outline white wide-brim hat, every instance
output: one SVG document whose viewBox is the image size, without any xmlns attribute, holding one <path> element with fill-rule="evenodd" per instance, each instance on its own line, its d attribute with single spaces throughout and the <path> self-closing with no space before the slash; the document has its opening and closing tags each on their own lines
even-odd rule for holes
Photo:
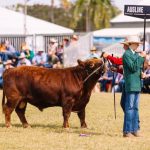
<svg viewBox="0 0 150 150">
<path fill-rule="evenodd" d="M 89 50 L 92 51 L 97 51 L 96 47 L 94 46 Z"/>
<path fill-rule="evenodd" d="M 139 37 L 136 35 L 131 35 L 133 36 L 128 36 L 127 38 L 127 42 L 126 43 L 130 44 L 134 43 L 138 44 L 142 44 L 142 42 L 141 42 Z"/>
<path fill-rule="evenodd" d="M 122 44 L 129 46 L 128 39 L 126 37 L 125 40 L 119 43 Z"/>
</svg>

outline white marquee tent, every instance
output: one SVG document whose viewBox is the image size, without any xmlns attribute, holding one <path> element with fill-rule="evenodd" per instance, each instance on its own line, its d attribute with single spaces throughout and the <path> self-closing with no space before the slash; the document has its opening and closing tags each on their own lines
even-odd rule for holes
<svg viewBox="0 0 150 150">
<path fill-rule="evenodd" d="M 24 14 L 20 13 L 21 12 L 17 12 L 4 8 L 0 7 L 0 21 L 1 19 L 0 28 L 0 33 L 1 35 L 16 34 L 21 35 L 19 34 L 24 34 Z M 71 29 L 67 28 L 48 22 L 40 19 L 38 19 L 30 16 L 26 16 L 26 22 L 27 30 L 27 34 L 69 34 L 75 32 Z"/>
</svg>

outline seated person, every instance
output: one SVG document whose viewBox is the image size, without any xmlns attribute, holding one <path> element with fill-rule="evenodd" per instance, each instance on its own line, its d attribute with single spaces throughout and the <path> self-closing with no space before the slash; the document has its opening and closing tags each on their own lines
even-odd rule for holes
<svg viewBox="0 0 150 150">
<path fill-rule="evenodd" d="M 122 90 L 122 88 L 123 84 L 122 86 L 123 82 L 123 75 L 119 73 L 117 73 L 117 76 L 116 74 L 114 85 L 112 89 L 112 93 L 115 89 L 115 92 L 121 92 Z"/>
<path fill-rule="evenodd" d="M 12 68 L 14 68 L 13 63 L 12 61 L 8 59 L 5 63 L 4 61 L 4 70 Z"/>
<path fill-rule="evenodd" d="M 7 52 L 6 50 L 6 52 L 8 55 L 9 59 L 17 58 L 19 55 L 19 53 L 14 47 L 7 39 L 5 42 Z"/>
<path fill-rule="evenodd" d="M 150 93 L 150 61 L 145 63 L 144 62 L 144 66 L 145 70 L 143 74 L 142 72 L 143 83 L 143 86 L 142 91 L 146 93 Z"/>
<path fill-rule="evenodd" d="M 8 60 L 8 56 L 6 47 L 5 42 L 1 42 L 0 47 L 0 55 L 1 59 L 3 62 Z"/>
<path fill-rule="evenodd" d="M 34 53 L 32 49 L 30 49 L 32 48 L 27 45 L 24 45 L 22 48 L 22 50 L 25 54 L 26 58 L 32 62 L 33 56 L 34 58 Z"/>
<path fill-rule="evenodd" d="M 100 78 L 99 80 L 101 89 L 100 91 L 105 91 L 110 92 L 111 90 L 113 79 L 113 73 L 112 72 L 108 67 L 107 70 L 105 74 L 101 77 Z"/>
<path fill-rule="evenodd" d="M 18 59 L 19 59 L 17 66 L 17 67 L 20 66 L 24 65 L 27 66 L 31 66 L 31 62 L 27 59 L 24 53 L 25 52 L 22 52 L 19 57 Z"/>
<path fill-rule="evenodd" d="M 2 61 L 0 59 L 0 87 L 2 90 L 3 86 L 3 80 L 2 76 L 4 71 L 4 67 Z"/>
<path fill-rule="evenodd" d="M 54 68 L 59 68 L 61 65 L 60 61 L 54 50 L 50 52 L 52 53 L 48 56 L 48 61 L 51 67 L 52 66 Z"/>
<path fill-rule="evenodd" d="M 36 66 L 46 67 L 47 63 L 48 65 L 47 58 L 47 54 L 43 51 L 45 50 L 39 49 L 38 50 L 38 51 L 35 55 L 32 60 L 32 64 Z"/>
</svg>

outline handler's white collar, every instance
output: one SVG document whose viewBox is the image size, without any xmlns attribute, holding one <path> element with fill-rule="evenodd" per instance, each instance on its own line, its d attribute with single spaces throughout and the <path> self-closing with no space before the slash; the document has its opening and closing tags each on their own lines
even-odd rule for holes
<svg viewBox="0 0 150 150">
<path fill-rule="evenodd" d="M 135 54 L 135 51 L 130 48 L 133 54 Z"/>
</svg>

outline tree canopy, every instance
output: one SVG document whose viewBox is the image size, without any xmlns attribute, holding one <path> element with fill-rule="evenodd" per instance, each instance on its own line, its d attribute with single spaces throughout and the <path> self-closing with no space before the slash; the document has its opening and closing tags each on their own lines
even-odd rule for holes
<svg viewBox="0 0 150 150">
<path fill-rule="evenodd" d="M 53 7 L 49 5 L 38 5 L 40 4 L 32 5 L 28 5 L 27 8 L 27 13 L 28 15 L 36 17 L 65 27 L 71 28 L 78 32 L 91 31 L 98 29 L 104 28 L 110 26 L 110 19 L 119 13 L 118 9 L 111 5 L 110 0 L 78 0 L 74 3 L 64 0 L 62 0 L 61 3 L 60 7 L 53 6 Z M 20 11 L 20 8 L 24 9 L 24 5 L 18 4 L 16 8 L 16 10 Z"/>
</svg>

